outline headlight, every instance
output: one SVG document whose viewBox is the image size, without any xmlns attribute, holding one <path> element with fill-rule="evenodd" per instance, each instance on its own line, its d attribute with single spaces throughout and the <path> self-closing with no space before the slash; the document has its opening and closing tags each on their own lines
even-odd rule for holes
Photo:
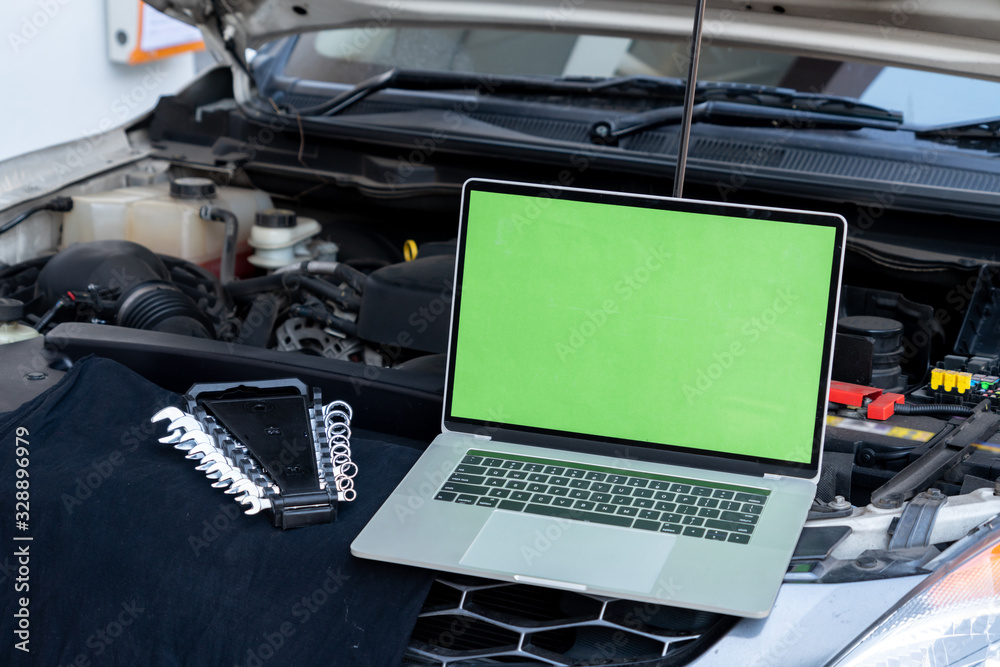
<svg viewBox="0 0 1000 667">
<path fill-rule="evenodd" d="M 978 665 L 1000 667 L 1000 518 L 996 518 L 955 545 L 961 551 L 919 584 L 850 646 L 830 663 L 830 667 L 960 667 Z"/>
</svg>

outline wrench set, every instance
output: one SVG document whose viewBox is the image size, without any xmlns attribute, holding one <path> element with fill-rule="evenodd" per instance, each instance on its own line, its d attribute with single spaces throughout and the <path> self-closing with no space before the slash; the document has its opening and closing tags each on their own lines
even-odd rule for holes
<svg viewBox="0 0 1000 667">
<path fill-rule="evenodd" d="M 291 379 L 254 382 L 195 384 L 184 396 L 188 412 L 169 406 L 152 415 L 151 422 L 167 421 L 169 434 L 159 440 L 183 452 L 212 482 L 211 486 L 231 495 L 252 515 L 267 509 L 272 515 L 274 526 L 284 529 L 329 522 L 336 520 L 338 502 L 351 502 L 357 497 L 353 481 L 359 469 L 352 459 L 350 445 L 352 409 L 345 401 L 336 401 L 323 405 L 319 389 L 311 392 L 301 381 Z"/>
</svg>

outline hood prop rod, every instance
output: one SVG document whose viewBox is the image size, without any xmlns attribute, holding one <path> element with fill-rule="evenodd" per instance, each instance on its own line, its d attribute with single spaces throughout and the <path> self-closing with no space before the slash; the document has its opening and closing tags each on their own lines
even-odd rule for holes
<svg viewBox="0 0 1000 667">
<path fill-rule="evenodd" d="M 689 59 L 689 67 L 684 99 L 682 122 L 680 132 L 680 138 L 674 178 L 673 197 L 678 198 L 682 197 L 693 112 L 696 89 L 698 68 L 703 28 L 703 19 L 706 0 L 696 0 L 694 22 Z"/>
</svg>

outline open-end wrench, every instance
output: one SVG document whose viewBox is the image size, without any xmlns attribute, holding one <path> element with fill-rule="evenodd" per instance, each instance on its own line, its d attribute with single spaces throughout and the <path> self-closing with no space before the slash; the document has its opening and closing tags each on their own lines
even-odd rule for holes
<svg viewBox="0 0 1000 667">
<path fill-rule="evenodd" d="M 170 406 L 162 409 L 153 415 L 150 420 L 153 423 L 167 419 L 174 421 L 184 416 L 191 416 L 178 408 Z"/>
<path fill-rule="evenodd" d="M 245 514 L 250 515 L 258 513 L 263 509 L 270 509 L 272 505 L 271 501 L 266 498 L 260 498 L 248 495 L 239 499 L 240 504 L 250 507 L 245 512 Z"/>
<path fill-rule="evenodd" d="M 209 435 L 202 431 L 190 431 L 182 436 L 182 440 L 174 444 L 174 448 L 183 451 L 187 451 L 192 449 L 198 445 L 206 445 L 215 447 L 215 440 Z"/>
<path fill-rule="evenodd" d="M 186 431 L 203 431 L 203 425 L 194 417 L 188 414 L 184 414 L 168 424 L 168 430 L 173 431 L 179 429 L 183 429 Z"/>
<path fill-rule="evenodd" d="M 236 494 L 243 493 L 259 497 L 263 494 L 263 490 L 248 478 L 244 478 L 233 483 L 229 488 L 225 490 L 225 494 Z"/>
</svg>

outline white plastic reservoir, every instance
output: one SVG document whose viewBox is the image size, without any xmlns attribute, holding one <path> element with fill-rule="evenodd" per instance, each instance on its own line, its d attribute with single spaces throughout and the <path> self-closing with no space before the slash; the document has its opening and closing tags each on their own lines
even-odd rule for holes
<svg viewBox="0 0 1000 667">
<path fill-rule="evenodd" d="M 246 254 L 250 251 L 247 243 L 257 211 L 274 207 L 269 196 L 260 190 L 216 185 L 208 178 L 180 178 L 171 182 L 145 186 L 127 187 L 95 194 L 73 195 L 73 210 L 64 214 L 61 249 L 76 243 L 100 240 L 128 240 L 142 245 L 157 253 L 182 258 L 201 265 L 215 264 L 221 256 L 224 244 L 225 224 L 201 219 L 200 208 L 205 205 L 230 210 L 239 221 L 238 254 Z"/>
</svg>

